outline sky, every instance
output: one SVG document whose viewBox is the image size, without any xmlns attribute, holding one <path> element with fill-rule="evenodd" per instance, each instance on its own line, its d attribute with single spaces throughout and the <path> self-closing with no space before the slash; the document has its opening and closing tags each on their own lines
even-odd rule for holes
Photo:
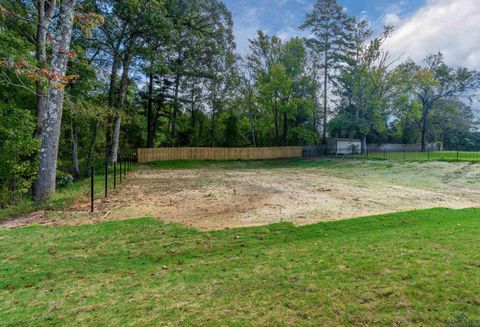
<svg viewBox="0 0 480 327">
<path fill-rule="evenodd" d="M 395 26 L 395 31 L 385 45 L 388 50 L 396 57 L 410 58 L 420 63 L 425 56 L 440 51 L 444 53 L 447 63 L 454 66 L 465 66 L 471 69 L 480 69 L 480 0 L 339 0 L 340 4 L 344 6 L 349 14 L 367 19 L 378 33 L 385 24 Z M 258 29 L 266 31 L 270 35 L 277 35 L 284 40 L 297 35 L 302 36 L 307 35 L 298 29 L 304 19 L 306 14 L 311 10 L 314 0 L 223 0 L 234 17 L 234 31 L 239 53 L 245 53 L 248 49 L 248 39 L 254 38 Z"/>
</svg>

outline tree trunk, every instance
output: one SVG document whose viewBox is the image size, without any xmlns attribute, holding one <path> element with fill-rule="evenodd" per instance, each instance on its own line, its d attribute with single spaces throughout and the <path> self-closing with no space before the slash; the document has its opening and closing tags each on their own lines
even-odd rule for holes
<svg viewBox="0 0 480 327">
<path fill-rule="evenodd" d="M 175 145 L 176 131 L 176 122 L 178 110 L 178 98 L 179 92 L 180 76 L 180 72 L 177 70 L 175 81 L 174 101 L 173 110 L 173 114 L 171 124 L 171 137 L 170 144 L 172 148 Z"/>
<path fill-rule="evenodd" d="M 109 92 L 108 103 L 109 107 L 115 107 L 115 86 L 117 77 L 118 65 L 118 56 L 114 53 L 113 58 L 112 66 L 111 70 L 109 86 Z"/>
<path fill-rule="evenodd" d="M 276 101 L 275 99 L 274 104 L 274 142 L 275 146 L 278 146 L 279 142 L 279 133 L 278 114 L 278 110 Z"/>
<path fill-rule="evenodd" d="M 130 64 L 130 55 L 128 47 L 127 48 L 124 55 L 122 69 L 122 75 L 120 83 L 120 87 L 118 101 L 119 111 L 122 112 L 125 110 L 126 99 L 126 95 L 128 84 L 128 80 Z M 121 124 L 121 116 L 118 110 L 114 118 L 113 135 L 112 146 L 110 159 L 110 163 L 117 162 L 118 158 L 118 153 L 120 136 Z"/>
<path fill-rule="evenodd" d="M 215 131 L 216 125 L 215 127 L 216 122 L 215 117 L 216 119 L 216 112 L 214 108 L 213 107 L 212 114 L 212 118 L 211 135 L 211 146 L 214 147 L 215 147 Z"/>
<path fill-rule="evenodd" d="M 426 128 L 424 123 L 422 123 L 421 138 L 421 152 L 426 152 L 426 146 L 427 140 L 426 142 L 427 133 Z"/>
<path fill-rule="evenodd" d="M 64 96 L 64 86 L 56 85 L 54 80 L 49 87 L 46 114 L 43 124 L 43 132 L 41 138 L 40 159 L 38 176 L 34 193 L 34 198 L 36 202 L 44 202 L 55 192 L 56 182 L 56 175 L 57 161 Z M 63 0 L 60 9 L 57 42 L 52 54 L 51 66 L 51 70 L 62 77 L 66 74 L 68 59 L 68 54 L 70 47 L 73 23 L 74 9 L 77 0 Z"/>
<path fill-rule="evenodd" d="M 326 145 L 327 133 L 327 105 L 328 97 L 327 93 L 328 79 L 328 52 L 326 49 L 324 55 L 325 56 L 325 60 L 324 65 L 325 65 L 324 70 L 324 98 L 323 119 L 323 128 L 322 143 Z"/>
<path fill-rule="evenodd" d="M 362 154 L 366 154 L 368 150 L 367 149 L 367 137 L 366 135 L 362 135 L 361 138 L 361 152 Z"/>
<path fill-rule="evenodd" d="M 428 121 L 430 109 L 430 105 L 427 103 L 423 103 L 422 117 L 421 128 L 421 151 L 426 153 L 427 149 L 427 133 Z"/>
<path fill-rule="evenodd" d="M 108 105 L 112 110 L 115 106 L 115 89 L 117 76 L 118 66 L 118 56 L 114 53 L 110 77 L 109 90 Z M 113 117 L 109 116 L 107 120 L 106 133 L 105 138 L 106 136 L 106 144 L 107 152 L 109 156 L 108 161 L 113 162 L 109 160 L 112 156 L 112 130 L 111 130 L 113 123 Z"/>
<path fill-rule="evenodd" d="M 256 146 L 256 138 L 255 129 L 254 116 L 252 108 L 251 99 L 249 101 L 249 116 L 251 135 L 252 140 L 252 144 L 255 148 Z"/>
<path fill-rule="evenodd" d="M 152 139 L 155 139 L 158 123 L 162 109 L 163 107 L 164 109 L 165 97 L 166 88 L 162 88 L 160 92 L 156 110 L 154 118 L 153 127 L 153 132 Z"/>
<path fill-rule="evenodd" d="M 92 131 L 91 140 L 88 153 L 87 164 L 86 166 L 87 168 L 91 166 L 93 162 L 93 159 L 96 141 L 98 129 L 100 124 L 100 120 L 96 120 L 94 124 L 92 124 Z"/>
<path fill-rule="evenodd" d="M 154 125 L 153 104 L 153 73 L 150 71 L 148 75 L 149 80 L 148 85 L 147 106 L 147 148 L 153 148 L 154 138 L 153 140 L 154 134 Z"/>
<path fill-rule="evenodd" d="M 74 115 L 72 115 L 71 122 L 71 129 L 72 151 L 72 174 L 74 178 L 78 178 L 80 175 L 79 163 L 78 154 L 78 130 L 76 122 L 76 119 Z"/>
<path fill-rule="evenodd" d="M 279 142 L 279 134 L 278 117 L 278 111 L 276 107 L 274 110 L 274 138 L 275 136 L 274 142 L 275 146 L 278 146 Z"/>
<path fill-rule="evenodd" d="M 196 120 L 197 116 L 195 92 L 195 85 L 192 85 L 190 96 L 190 102 L 191 100 L 190 107 L 190 111 L 191 115 L 190 119 L 191 135 L 190 133 L 188 144 L 191 146 L 196 146 L 197 144 L 197 137 L 195 127 L 196 129 Z"/>
<path fill-rule="evenodd" d="M 55 0 L 46 1 L 44 0 L 37 0 L 37 16 L 36 49 L 36 57 L 39 69 L 47 68 L 47 63 L 46 44 L 48 27 L 52 18 L 56 4 Z M 36 128 L 34 133 L 34 137 L 39 140 L 41 140 L 41 138 L 46 111 L 47 96 L 44 83 L 42 80 L 38 79 L 35 83 L 36 91 Z"/>
<path fill-rule="evenodd" d="M 116 115 L 114 119 L 113 132 L 113 136 L 111 153 L 110 162 L 113 163 L 118 161 L 118 153 L 120 136 L 121 122 L 121 117 L 120 115 Z"/>
<path fill-rule="evenodd" d="M 283 115 L 283 132 L 282 145 L 285 146 L 287 145 L 287 137 L 288 129 L 287 112 L 284 112 Z"/>
</svg>

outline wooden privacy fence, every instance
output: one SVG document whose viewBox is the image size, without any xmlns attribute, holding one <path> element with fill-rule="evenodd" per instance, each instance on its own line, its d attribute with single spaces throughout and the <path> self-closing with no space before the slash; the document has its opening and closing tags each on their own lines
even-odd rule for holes
<svg viewBox="0 0 480 327">
<path fill-rule="evenodd" d="M 302 157 L 303 147 L 299 146 L 289 146 L 285 147 L 270 147 L 248 148 L 224 148 L 202 147 L 190 147 L 168 148 L 138 148 L 138 163 L 144 163 L 155 161 L 178 160 L 252 160 L 267 159 L 290 158 Z"/>
</svg>

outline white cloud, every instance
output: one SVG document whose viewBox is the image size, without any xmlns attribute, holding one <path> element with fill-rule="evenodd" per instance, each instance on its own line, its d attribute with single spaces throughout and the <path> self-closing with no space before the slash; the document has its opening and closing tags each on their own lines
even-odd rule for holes
<svg viewBox="0 0 480 327">
<path fill-rule="evenodd" d="M 384 17 L 384 22 L 390 22 L 398 27 L 385 45 L 395 56 L 409 57 L 420 63 L 427 55 L 440 51 L 444 53 L 446 61 L 451 65 L 468 67 L 472 69 L 480 69 L 480 30 L 479 26 L 480 18 L 480 0 L 429 0 L 427 4 L 409 17 L 402 19 L 395 13 L 391 12 Z"/>
<path fill-rule="evenodd" d="M 383 21 L 385 26 L 398 26 L 401 22 L 402 20 L 397 14 L 393 13 L 389 13 L 385 15 Z"/>
<path fill-rule="evenodd" d="M 299 35 L 300 34 L 297 28 L 291 26 L 287 26 L 287 27 L 277 32 L 276 35 L 283 41 L 281 42 L 285 42 L 294 37 Z"/>
<path fill-rule="evenodd" d="M 255 7 L 251 7 L 253 8 L 244 9 L 240 16 L 234 20 L 234 26 L 233 31 L 235 36 L 235 40 L 237 45 L 237 52 L 242 54 L 246 53 L 249 48 L 249 39 L 254 39 L 257 35 L 257 31 L 262 28 L 260 22 L 262 13 L 262 9 Z"/>
</svg>

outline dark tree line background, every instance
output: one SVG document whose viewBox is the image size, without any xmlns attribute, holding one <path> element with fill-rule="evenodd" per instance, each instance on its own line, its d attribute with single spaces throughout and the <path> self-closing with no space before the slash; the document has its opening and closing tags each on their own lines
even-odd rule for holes
<svg viewBox="0 0 480 327">
<path fill-rule="evenodd" d="M 246 53 L 239 54 L 235 46 L 232 14 L 220 0 L 63 0 L 0 0 L 0 206 L 5 206 L 31 193 L 37 201 L 45 201 L 55 190 L 55 180 L 67 173 L 78 179 L 107 156 L 110 162 L 132 155 L 137 147 L 212 146 L 272 146 L 321 144 L 328 136 L 361 138 L 364 145 L 368 142 L 420 143 L 441 142 L 447 147 L 461 146 L 465 149 L 480 150 L 480 140 L 476 119 L 470 101 L 478 87 L 478 73 L 464 68 L 447 66 L 441 53 L 433 54 L 419 64 L 404 58 L 393 58 L 382 46 L 393 30 L 388 27 L 376 35 L 365 21 L 349 16 L 336 0 L 318 0 L 299 28 L 311 32 L 308 39 L 294 38 L 287 40 L 259 31 Z"/>
</svg>

